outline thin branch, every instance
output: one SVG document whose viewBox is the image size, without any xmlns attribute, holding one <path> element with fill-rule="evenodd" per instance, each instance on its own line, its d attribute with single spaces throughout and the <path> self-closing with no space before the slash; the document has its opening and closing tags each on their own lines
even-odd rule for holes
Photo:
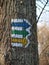
<svg viewBox="0 0 49 65">
<path fill-rule="evenodd" d="M 40 14 L 37 21 L 38 22 L 42 14 L 44 9 L 46 6 L 48 2 L 48 0 L 47 1 L 43 8 L 42 9 L 41 13 Z"/>
</svg>

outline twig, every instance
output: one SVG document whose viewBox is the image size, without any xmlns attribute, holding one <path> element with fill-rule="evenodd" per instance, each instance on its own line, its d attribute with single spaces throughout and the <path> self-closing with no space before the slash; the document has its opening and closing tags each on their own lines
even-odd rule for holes
<svg viewBox="0 0 49 65">
<path fill-rule="evenodd" d="M 37 21 L 38 22 L 42 14 L 44 9 L 46 6 L 48 2 L 48 0 L 47 1 L 43 8 L 42 9 L 41 13 L 40 14 Z"/>
</svg>

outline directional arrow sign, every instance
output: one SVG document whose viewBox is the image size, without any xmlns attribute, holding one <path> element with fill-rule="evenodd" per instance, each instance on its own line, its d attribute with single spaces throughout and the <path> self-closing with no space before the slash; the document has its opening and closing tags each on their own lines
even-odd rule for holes
<svg viewBox="0 0 49 65">
<path fill-rule="evenodd" d="M 19 47 L 18 46 L 22 47 L 20 46 L 25 46 L 26 47 L 29 43 L 28 37 L 30 34 L 30 26 L 31 26 L 29 22 L 25 19 L 12 19 L 11 22 L 11 38 L 12 36 L 11 41 L 13 46 L 17 45 L 15 46 Z"/>
<path fill-rule="evenodd" d="M 29 27 L 30 26 L 28 22 L 27 24 L 27 22 L 23 20 L 23 22 L 13 22 L 12 21 L 11 26 L 17 27 L 15 26 L 19 27 L 23 27 L 25 29 Z"/>
<path fill-rule="evenodd" d="M 25 30 L 20 31 L 18 30 L 13 30 L 11 31 L 13 35 L 14 34 L 23 35 L 23 37 L 26 37 L 29 33 Z"/>
<path fill-rule="evenodd" d="M 29 42 L 24 38 L 20 39 L 22 38 L 13 38 L 11 39 L 12 43 L 23 43 L 21 44 L 25 45 Z"/>
</svg>

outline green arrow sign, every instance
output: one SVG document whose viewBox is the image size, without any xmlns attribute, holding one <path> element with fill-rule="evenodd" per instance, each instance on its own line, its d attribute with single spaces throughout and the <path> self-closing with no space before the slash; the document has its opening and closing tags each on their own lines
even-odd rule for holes
<svg viewBox="0 0 49 65">
<path fill-rule="evenodd" d="M 13 35 L 14 34 L 23 35 L 23 37 L 26 37 L 29 33 L 25 30 L 20 30 L 22 31 L 17 30 L 13 30 L 11 31 Z"/>
</svg>

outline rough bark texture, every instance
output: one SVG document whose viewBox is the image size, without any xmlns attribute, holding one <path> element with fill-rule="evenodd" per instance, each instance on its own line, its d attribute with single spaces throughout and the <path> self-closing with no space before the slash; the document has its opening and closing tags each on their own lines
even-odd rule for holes
<svg viewBox="0 0 49 65">
<path fill-rule="evenodd" d="M 1 65 L 38 65 L 38 52 L 37 48 L 38 50 L 37 46 L 38 48 L 37 43 L 37 33 L 36 29 L 37 31 L 36 20 L 36 13 L 35 0 L 21 0 L 23 1 L 19 0 L 1 0 L 1 2 L 0 6 L 2 11 L 1 12 L 0 17 L 1 15 L 0 22 L 0 31 L 1 29 L 0 34 L 0 47 L 1 53 L 0 57 L 2 55 L 3 59 L 2 57 L 2 61 L 1 58 L 0 59 L 1 61 L 0 62 Z M 23 19 L 27 19 L 31 24 L 32 26 L 30 30 L 31 31 L 31 35 L 27 38 L 30 40 L 30 43 L 28 47 L 26 48 L 22 47 L 24 48 L 16 48 L 18 47 L 11 48 L 11 43 L 10 45 L 11 41 L 10 39 L 11 39 L 10 33 L 11 35 L 11 19 L 17 19 L 18 18 Z"/>
<path fill-rule="evenodd" d="M 49 65 L 49 28 L 46 24 L 45 22 L 43 25 L 43 26 L 40 27 L 39 25 L 38 32 L 38 41 L 40 46 L 39 49 L 39 65 Z M 44 33 L 43 34 L 43 32 L 44 32 Z"/>
</svg>

